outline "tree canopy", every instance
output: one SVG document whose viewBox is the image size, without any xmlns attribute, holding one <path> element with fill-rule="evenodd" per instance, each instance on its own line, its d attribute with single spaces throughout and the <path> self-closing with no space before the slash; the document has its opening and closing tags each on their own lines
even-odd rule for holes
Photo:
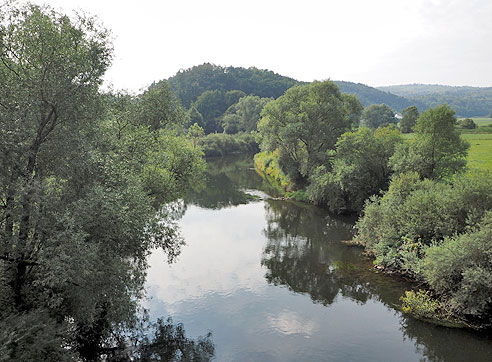
<svg viewBox="0 0 492 362">
<path fill-rule="evenodd" d="M 447 105 L 442 105 L 423 112 L 418 119 L 414 128 L 415 134 L 415 138 L 409 142 L 404 143 L 398 147 L 394 155 L 390 161 L 394 170 L 400 173 L 402 172 L 415 171 L 423 178 L 437 179 L 447 177 L 455 173 L 463 170 L 466 165 L 466 157 L 469 144 L 461 138 L 459 133 L 455 127 L 456 123 L 455 112 Z"/>
<path fill-rule="evenodd" d="M 255 95 L 265 98 L 276 98 L 280 96 L 289 88 L 298 83 L 296 80 L 275 73 L 271 71 L 258 69 L 253 67 L 249 68 L 233 67 L 225 67 L 208 63 L 204 64 L 180 71 L 168 80 L 172 89 L 177 95 L 185 107 L 189 107 L 203 92 L 211 90 L 218 90 L 224 92 L 235 90 L 239 90 L 243 92 L 247 95 Z"/>
<path fill-rule="evenodd" d="M 68 17 L 49 8 L 28 4 L 21 7 L 9 2 L 2 8 L 0 25 L 0 204 L 0 359 L 12 361 L 42 360 L 65 361 L 108 358 L 125 349 L 141 314 L 137 302 L 142 293 L 147 255 L 152 247 L 162 247 L 172 259 L 179 251 L 181 241 L 174 220 L 181 210 L 180 203 L 173 203 L 187 187 L 199 184 L 204 166 L 200 151 L 194 148 L 188 139 L 160 128 L 163 122 L 180 124 L 183 120 L 167 118 L 161 114 L 150 121 L 140 122 L 133 119 L 140 100 L 123 93 L 102 95 L 99 90 L 103 74 L 111 62 L 112 48 L 107 31 L 92 18 L 85 16 Z M 150 97 L 152 101 L 146 110 L 159 112 L 167 109 L 153 106 L 154 94 L 146 93 L 142 98 Z"/>
<path fill-rule="evenodd" d="M 418 110 L 416 106 L 412 106 L 405 108 L 402 112 L 402 118 L 400 122 L 400 129 L 402 133 L 409 133 L 413 132 L 413 128 L 414 128 L 419 115 L 419 114 Z"/>
<path fill-rule="evenodd" d="M 381 126 L 386 126 L 392 124 L 396 124 L 397 120 L 393 111 L 390 107 L 385 104 L 373 104 L 364 109 L 362 114 L 362 118 L 365 126 L 375 129 Z"/>
<path fill-rule="evenodd" d="M 313 168 L 326 162 L 329 157 L 328 151 L 333 150 L 338 137 L 343 133 L 350 130 L 354 119 L 360 114 L 360 103 L 354 101 L 354 97 L 343 97 L 336 84 L 331 81 L 316 82 L 306 85 L 299 85 L 290 89 L 282 96 L 266 105 L 262 113 L 262 118 L 257 126 L 262 136 L 262 149 L 272 151 L 278 149 L 280 154 L 280 166 L 293 182 L 299 184 L 305 183 Z"/>
</svg>

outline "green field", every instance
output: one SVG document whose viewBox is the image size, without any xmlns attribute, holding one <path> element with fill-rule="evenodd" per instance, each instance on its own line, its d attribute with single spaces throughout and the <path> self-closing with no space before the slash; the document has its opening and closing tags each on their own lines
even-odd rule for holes
<svg viewBox="0 0 492 362">
<path fill-rule="evenodd" d="M 492 171 L 492 133 L 485 133 L 483 134 L 462 134 L 461 136 L 465 139 L 469 141 L 471 146 L 468 152 L 468 167 L 471 169 L 481 169 L 488 170 Z M 403 137 L 407 139 L 411 139 L 415 136 L 412 134 L 403 134 Z"/>
<path fill-rule="evenodd" d="M 492 124 L 492 118 L 486 117 L 459 117 L 458 120 L 469 118 L 473 119 L 473 120 L 477 125 L 478 126 L 485 126 L 491 124 Z"/>
<path fill-rule="evenodd" d="M 462 137 L 470 142 L 471 146 L 468 155 L 468 165 L 470 169 L 484 169 L 492 171 L 492 134 L 463 134 Z"/>
</svg>

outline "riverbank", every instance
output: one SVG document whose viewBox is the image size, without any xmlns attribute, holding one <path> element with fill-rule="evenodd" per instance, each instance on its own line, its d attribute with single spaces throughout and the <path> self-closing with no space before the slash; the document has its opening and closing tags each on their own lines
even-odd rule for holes
<svg viewBox="0 0 492 362">
<path fill-rule="evenodd" d="M 358 239 L 353 242 L 364 247 L 368 255 L 372 257 L 376 268 L 391 273 L 400 273 L 422 284 L 422 291 L 416 290 L 402 297 L 402 311 L 413 315 L 417 318 L 441 325 L 479 329 L 488 329 L 491 325 L 488 310 L 490 306 L 488 292 L 492 286 L 487 281 L 491 274 L 492 260 L 487 259 L 488 251 L 491 247 L 487 241 L 492 238 L 490 225 L 486 216 L 492 202 L 490 176 L 486 173 L 475 172 L 458 176 L 451 182 L 420 181 L 417 175 L 403 175 L 396 178 L 386 193 L 368 202 L 357 223 Z M 270 183 L 283 190 L 283 197 L 309 202 L 303 191 L 289 192 L 281 185 L 290 185 L 280 170 L 274 153 L 263 153 L 255 156 L 255 170 Z"/>
</svg>

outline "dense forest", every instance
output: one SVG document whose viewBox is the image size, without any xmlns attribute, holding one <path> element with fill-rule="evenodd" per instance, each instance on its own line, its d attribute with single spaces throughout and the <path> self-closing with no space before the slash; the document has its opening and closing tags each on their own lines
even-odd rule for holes
<svg viewBox="0 0 492 362">
<path fill-rule="evenodd" d="M 375 88 L 362 84 L 343 81 L 333 81 L 336 83 L 342 93 L 356 94 L 361 103 L 366 107 L 372 104 L 385 104 L 392 108 L 396 112 L 401 113 L 404 108 L 415 105 L 421 110 L 425 109 L 427 107 L 422 103 L 413 99 L 405 98 L 407 96 L 395 93 L 388 90 Z"/>
<path fill-rule="evenodd" d="M 464 86 L 458 87 L 438 85 L 411 84 L 409 85 L 400 85 L 381 87 L 377 88 L 383 91 L 388 92 L 407 98 L 422 110 L 433 107 L 440 104 L 447 103 L 455 110 L 459 117 L 467 117 L 488 116 L 492 110 L 492 88 L 480 87 L 468 87 Z"/>
</svg>

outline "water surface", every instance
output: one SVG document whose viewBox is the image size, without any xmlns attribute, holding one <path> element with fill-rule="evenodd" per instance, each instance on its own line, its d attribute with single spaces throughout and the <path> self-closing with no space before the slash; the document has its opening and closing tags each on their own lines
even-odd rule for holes
<svg viewBox="0 0 492 362">
<path fill-rule="evenodd" d="M 243 156 L 209 160 L 208 165 L 208 184 L 203 192 L 193 194 L 185 201 L 186 210 L 180 224 L 186 243 L 176 263 L 168 265 L 166 256 L 156 250 L 151 256 L 147 284 L 149 298 L 147 305 L 152 317 L 171 315 L 175 322 L 182 322 L 188 335 L 195 337 L 211 331 L 216 348 L 216 361 L 460 361 L 492 361 L 492 339 L 473 332 L 445 328 L 424 323 L 403 315 L 395 307 L 408 285 L 404 281 L 374 272 L 371 261 L 363 256 L 361 249 L 344 245 L 341 241 L 350 239 L 353 231 L 353 220 L 333 217 L 320 208 L 295 202 L 272 199 L 276 192 L 252 170 L 252 158 Z"/>
</svg>

